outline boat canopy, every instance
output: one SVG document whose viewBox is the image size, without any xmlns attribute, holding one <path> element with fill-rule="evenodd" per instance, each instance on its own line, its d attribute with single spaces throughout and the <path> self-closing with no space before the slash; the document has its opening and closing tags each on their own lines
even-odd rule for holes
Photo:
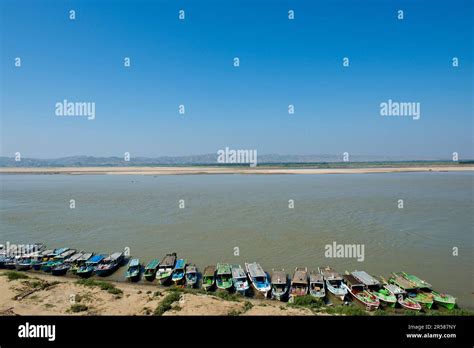
<svg viewBox="0 0 474 348">
<path fill-rule="evenodd" d="M 54 250 L 46 250 L 41 252 L 41 256 L 45 256 L 50 255 L 54 253 Z"/>
<path fill-rule="evenodd" d="M 139 264 L 139 259 L 131 259 L 129 263 L 129 267 L 135 267 L 139 266 L 140 262 Z"/>
<path fill-rule="evenodd" d="M 286 285 L 287 283 L 287 275 L 285 271 L 281 270 L 274 270 L 271 275 L 271 283 L 275 285 Z"/>
<path fill-rule="evenodd" d="M 342 278 L 340 274 L 330 267 L 328 266 L 324 266 L 326 267 L 320 267 L 318 268 L 321 274 L 324 278 L 326 280 L 342 280 Z"/>
<path fill-rule="evenodd" d="M 421 288 L 427 288 L 431 289 L 432 287 L 432 285 L 414 275 L 403 273 L 403 276 L 410 281 L 415 284 L 416 287 Z"/>
<path fill-rule="evenodd" d="M 364 287 L 365 286 L 362 282 L 357 279 L 352 275 L 343 275 L 343 278 L 346 283 L 351 286 L 360 286 Z"/>
<path fill-rule="evenodd" d="M 307 269 L 305 268 L 296 268 L 292 278 L 292 283 L 305 284 L 309 283 L 308 282 L 308 278 Z"/>
<path fill-rule="evenodd" d="M 217 266 L 217 273 L 218 275 L 222 275 L 226 274 L 228 275 L 232 274 L 231 268 L 229 264 L 225 263 L 218 263 Z"/>
<path fill-rule="evenodd" d="M 186 273 L 197 273 L 197 269 L 195 265 L 193 264 L 189 265 L 187 265 L 186 268 Z"/>
<path fill-rule="evenodd" d="M 119 260 L 119 259 L 123 257 L 123 252 L 116 252 L 112 254 L 104 259 L 104 262 L 115 262 Z"/>
<path fill-rule="evenodd" d="M 364 271 L 355 271 L 351 273 L 353 274 L 352 275 L 366 286 L 375 286 L 380 285 L 380 282 L 376 279 Z"/>
<path fill-rule="evenodd" d="M 96 255 L 92 257 L 85 263 L 91 264 L 95 264 L 101 262 L 105 257 L 105 255 Z"/>
<path fill-rule="evenodd" d="M 175 269 L 183 269 L 184 271 L 186 264 L 186 260 L 184 259 L 180 259 L 176 261 Z"/>
<path fill-rule="evenodd" d="M 59 259 L 64 258 L 64 259 L 69 257 L 76 253 L 76 250 L 72 249 L 68 250 L 54 257 L 57 259 Z"/>
<path fill-rule="evenodd" d="M 204 272 L 203 276 L 208 277 L 214 276 L 215 275 L 216 267 L 212 265 L 211 266 L 207 266 L 204 270 Z"/>
<path fill-rule="evenodd" d="M 83 254 L 82 252 L 78 252 L 74 254 L 65 260 L 67 262 L 74 262 L 78 260 Z"/>
<path fill-rule="evenodd" d="M 403 277 L 403 275 L 396 273 L 392 273 L 393 275 L 392 281 L 398 286 L 404 290 L 414 290 L 416 289 L 416 285 L 414 283 L 407 279 Z"/>
<path fill-rule="evenodd" d="M 262 277 L 266 277 L 266 274 L 260 264 L 259 264 L 255 262 L 253 263 L 247 264 L 247 268 L 249 273 L 252 278 Z"/>
<path fill-rule="evenodd" d="M 384 287 L 395 294 L 396 295 L 401 294 L 405 294 L 406 292 L 404 290 L 393 284 L 385 284 Z"/>
<path fill-rule="evenodd" d="M 86 261 L 90 259 L 93 255 L 93 253 L 85 253 L 75 261 L 79 262 Z"/>
<path fill-rule="evenodd" d="M 148 270 L 153 270 L 158 267 L 159 263 L 159 260 L 155 259 L 154 259 L 150 261 L 147 265 L 145 269 Z"/>
<path fill-rule="evenodd" d="M 172 267 L 175 265 L 176 259 L 176 253 L 171 253 L 173 254 L 167 254 L 162 260 L 159 265 L 161 267 Z"/>
<path fill-rule="evenodd" d="M 232 265 L 231 270 L 232 268 L 232 276 L 234 279 L 245 278 L 246 278 L 246 275 L 244 271 L 240 265 Z"/>
<path fill-rule="evenodd" d="M 323 276 L 315 271 L 311 271 L 310 274 L 310 283 L 323 283 L 324 281 L 324 280 Z"/>
</svg>

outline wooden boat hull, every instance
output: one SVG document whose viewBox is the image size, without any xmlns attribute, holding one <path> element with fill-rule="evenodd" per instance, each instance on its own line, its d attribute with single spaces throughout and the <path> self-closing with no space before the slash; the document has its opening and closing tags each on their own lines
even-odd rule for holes
<svg viewBox="0 0 474 348">
<path fill-rule="evenodd" d="M 126 279 L 131 282 L 135 282 L 139 281 L 140 277 L 140 273 L 139 272 L 136 272 L 129 274 L 127 272 Z"/>
<path fill-rule="evenodd" d="M 185 281 L 184 275 L 183 277 L 179 278 L 172 278 L 173 283 L 176 285 L 184 285 Z"/>
<path fill-rule="evenodd" d="M 161 285 L 167 285 L 171 284 L 171 274 L 170 276 L 162 277 L 159 278 L 159 281 Z"/>
<path fill-rule="evenodd" d="M 66 274 L 69 269 L 70 268 L 58 268 L 60 269 L 53 268 L 51 272 L 53 275 L 58 276 L 62 276 Z"/>
<path fill-rule="evenodd" d="M 203 284 L 202 287 L 205 291 L 210 291 L 214 290 L 215 286 L 215 282 L 211 284 Z"/>
<path fill-rule="evenodd" d="M 325 298 L 326 294 L 325 291 L 310 291 L 310 295 L 313 297 L 322 299 Z"/>
<path fill-rule="evenodd" d="M 327 289 L 329 294 L 330 294 L 341 301 L 344 301 L 347 294 L 347 290 L 341 286 L 342 287 L 335 287 L 330 284 L 328 280 L 326 283 L 326 285 Z"/>
<path fill-rule="evenodd" d="M 90 268 L 89 268 L 85 270 L 78 269 L 76 273 L 76 275 L 82 278 L 87 278 L 93 275 L 94 269 Z"/>
<path fill-rule="evenodd" d="M 31 269 L 31 265 L 30 263 L 28 264 L 18 264 L 16 265 L 16 269 L 19 271 L 26 271 L 30 269 Z"/>
<path fill-rule="evenodd" d="M 348 288 L 348 292 L 353 300 L 357 303 L 363 306 L 366 310 L 370 311 L 375 310 L 380 306 L 380 301 L 374 299 L 369 301 L 368 297 L 373 298 L 374 296 L 372 295 L 367 291 L 366 290 L 358 292 L 357 293 Z"/>
<path fill-rule="evenodd" d="M 156 279 L 156 272 L 145 272 L 144 274 L 144 278 L 148 281 L 152 282 L 153 281 Z"/>
<path fill-rule="evenodd" d="M 441 306 L 446 308 L 450 310 L 454 309 L 456 305 L 456 299 L 452 296 L 448 294 L 444 294 L 436 292 L 437 291 L 432 291 L 433 299 L 437 306 Z"/>
<path fill-rule="evenodd" d="M 420 311 L 422 308 L 420 304 L 415 301 L 412 300 L 407 298 L 407 299 L 400 298 L 397 302 L 403 308 L 407 310 L 409 310 Z"/>
<path fill-rule="evenodd" d="M 107 268 L 98 269 L 97 268 L 95 272 L 98 276 L 102 277 L 105 277 L 110 275 L 114 273 L 118 268 L 118 264 L 116 264 L 112 266 Z"/>
</svg>

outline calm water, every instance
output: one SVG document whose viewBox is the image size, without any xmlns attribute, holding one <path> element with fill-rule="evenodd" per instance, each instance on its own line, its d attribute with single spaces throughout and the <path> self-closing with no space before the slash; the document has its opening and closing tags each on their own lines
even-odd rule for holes
<svg viewBox="0 0 474 348">
<path fill-rule="evenodd" d="M 474 205 L 473 201 L 474 173 L 403 173 L 399 174 L 299 175 L 232 175 L 152 176 L 93 175 L 89 176 L 55 175 L 2 175 L 0 203 L 0 242 L 9 241 L 13 243 L 44 242 L 50 247 L 69 246 L 78 249 L 109 253 L 127 247 L 144 262 L 172 251 L 194 263 L 200 268 L 218 261 L 236 263 L 259 261 L 266 270 L 282 267 L 291 273 L 296 266 L 314 268 L 328 263 L 340 271 L 358 269 L 386 277 L 393 271 L 402 270 L 416 274 L 432 283 L 436 289 L 454 294 L 462 307 L 474 308 L 472 259 L 474 255 L 473 247 Z M 360 263 L 356 259 L 324 258 L 324 246 L 333 242 L 365 244 L 365 261 Z M 76 199 L 76 209 L 69 209 L 69 199 Z M 397 199 L 404 199 L 404 209 L 397 209 Z M 288 199 L 295 200 L 295 209 L 288 209 Z M 459 247 L 459 256 L 452 256 L 453 246 Z M 180 210 L 177 203 L 182 198 L 186 207 Z M 240 256 L 234 256 L 234 247 L 240 248 Z"/>
</svg>

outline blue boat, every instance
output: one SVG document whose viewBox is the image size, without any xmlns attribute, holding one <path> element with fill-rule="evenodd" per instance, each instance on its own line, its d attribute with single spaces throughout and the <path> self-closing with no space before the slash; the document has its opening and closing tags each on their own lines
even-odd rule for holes
<svg viewBox="0 0 474 348">
<path fill-rule="evenodd" d="M 107 255 L 95 255 L 85 262 L 85 264 L 79 268 L 76 272 L 77 275 L 84 278 L 89 277 L 93 274 L 96 268 L 102 261 L 106 256 Z"/>
<path fill-rule="evenodd" d="M 97 266 L 96 270 L 95 271 L 98 276 L 104 277 L 109 275 L 116 271 L 120 266 L 122 263 L 124 259 L 124 253 L 122 252 L 116 252 L 105 258 L 101 264 Z"/>
<path fill-rule="evenodd" d="M 178 259 L 176 263 L 172 276 L 172 281 L 176 284 L 174 285 L 179 285 L 184 284 L 185 278 L 185 274 L 186 260 L 184 259 Z"/>
</svg>

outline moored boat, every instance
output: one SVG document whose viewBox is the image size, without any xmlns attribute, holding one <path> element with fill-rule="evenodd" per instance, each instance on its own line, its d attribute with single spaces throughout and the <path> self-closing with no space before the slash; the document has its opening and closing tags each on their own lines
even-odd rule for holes
<svg viewBox="0 0 474 348">
<path fill-rule="evenodd" d="M 308 292 L 308 272 L 306 267 L 296 267 L 291 279 L 291 283 L 289 293 L 289 302 L 294 302 L 295 297 L 305 296 Z"/>
<path fill-rule="evenodd" d="M 147 281 L 152 281 L 155 279 L 159 264 L 159 260 L 157 259 L 152 259 L 146 266 L 144 272 L 144 276 Z"/>
<path fill-rule="evenodd" d="M 141 269 L 141 265 L 139 259 L 135 258 L 131 259 L 128 265 L 128 267 L 125 275 L 127 280 L 134 282 L 138 281 L 140 279 Z"/>
<path fill-rule="evenodd" d="M 203 274 L 202 281 L 202 288 L 206 291 L 210 291 L 214 288 L 215 284 L 215 278 L 216 268 L 213 264 L 209 266 L 205 267 Z"/>
<path fill-rule="evenodd" d="M 380 302 L 382 304 L 389 307 L 395 307 L 397 300 L 395 294 L 388 289 L 382 286 L 382 284 L 376 279 L 364 271 L 355 271 L 351 273 L 356 279 L 364 284 L 368 292 L 375 296 Z"/>
<path fill-rule="evenodd" d="M 424 297 L 432 298 L 433 302 L 437 304 L 438 306 L 442 306 L 450 310 L 454 308 L 456 304 L 456 298 L 451 295 L 443 293 L 440 293 L 436 291 L 432 290 L 432 285 L 416 276 L 412 274 L 408 274 L 402 271 L 403 276 L 408 280 L 412 282 L 418 289 L 419 293 L 422 293 Z M 430 309 L 431 307 L 426 306 Z"/>
<path fill-rule="evenodd" d="M 249 284 L 246 273 L 245 272 L 241 266 L 242 265 L 233 265 L 231 266 L 232 272 L 232 280 L 235 291 L 244 296 L 247 295 L 249 288 Z"/>
<path fill-rule="evenodd" d="M 216 280 L 216 285 L 218 289 L 230 291 L 231 290 L 233 285 L 232 278 L 232 273 L 230 265 L 227 263 L 218 263 L 217 265 Z"/>
<path fill-rule="evenodd" d="M 84 263 L 89 260 L 95 254 L 91 253 L 84 253 L 75 260 L 71 262 L 70 272 L 73 274 L 76 274 L 78 269 L 82 266 L 86 264 Z"/>
<path fill-rule="evenodd" d="M 397 273 L 392 273 L 392 276 L 389 280 L 389 282 L 398 286 L 407 292 L 407 298 L 414 301 L 427 308 L 431 309 L 433 302 L 433 295 L 424 290 L 426 289 L 419 286 L 423 287 L 426 285 L 432 286 L 429 284 L 424 282 L 420 282 L 416 283 L 412 280 L 406 277 L 404 272 L 399 272 Z"/>
<path fill-rule="evenodd" d="M 71 266 L 71 264 L 64 262 L 52 267 L 51 272 L 53 275 L 57 276 L 61 276 L 67 273 Z"/>
<path fill-rule="evenodd" d="M 324 277 L 318 272 L 314 270 L 313 269 L 310 273 L 309 278 L 309 292 L 311 296 L 322 299 L 324 298 L 326 294 L 325 292 Z"/>
<path fill-rule="evenodd" d="M 448 294 L 442 293 L 432 290 L 431 294 L 433 295 L 433 299 L 436 304 L 444 307 L 450 310 L 454 309 L 456 305 L 456 298 L 453 296 Z"/>
<path fill-rule="evenodd" d="M 366 290 L 366 286 L 360 281 L 352 275 L 348 274 L 343 275 L 343 285 L 351 296 L 357 302 L 361 304 L 368 310 L 375 310 L 379 308 L 380 303 L 377 297 L 370 293 Z"/>
<path fill-rule="evenodd" d="M 109 275 L 115 272 L 120 266 L 124 260 L 124 253 L 122 252 L 115 252 L 107 257 L 96 267 L 95 272 L 98 276 L 104 277 Z"/>
<path fill-rule="evenodd" d="M 324 277 L 325 283 L 327 289 L 329 293 L 333 295 L 340 300 L 344 301 L 345 297 L 347 294 L 347 289 L 343 285 L 342 281 L 343 279 L 340 274 L 330 267 L 328 266 L 323 266 L 318 268 L 319 273 Z"/>
<path fill-rule="evenodd" d="M 77 269 L 76 274 L 79 276 L 84 278 L 89 277 L 94 273 L 96 268 L 102 261 L 106 256 L 101 254 L 93 256 L 89 259 L 81 266 Z"/>
<path fill-rule="evenodd" d="M 183 285 L 185 281 L 185 277 L 186 261 L 185 259 L 178 259 L 175 265 L 175 267 L 172 273 L 172 280 L 175 285 Z"/>
<path fill-rule="evenodd" d="M 193 288 L 197 286 L 198 282 L 198 273 L 197 268 L 195 264 L 190 264 L 186 266 L 185 282 L 187 287 Z"/>
<path fill-rule="evenodd" d="M 167 254 L 162 260 L 159 265 L 156 274 L 156 278 L 160 283 L 162 285 L 168 284 L 171 280 L 172 275 L 176 262 L 177 257 L 176 253 L 170 253 L 172 254 Z"/>
<path fill-rule="evenodd" d="M 285 300 L 288 296 L 289 289 L 289 285 L 288 276 L 284 269 L 279 269 L 277 270 L 273 269 L 271 275 L 271 298 L 281 301 Z"/>
<path fill-rule="evenodd" d="M 262 294 L 265 298 L 271 290 L 271 284 L 266 273 L 263 269 L 260 264 L 255 262 L 251 263 L 245 263 L 245 267 L 247 272 L 248 278 L 249 278 L 253 288 L 256 290 L 257 294 Z"/>
<path fill-rule="evenodd" d="M 61 248 L 61 249 L 55 251 L 56 255 L 52 258 L 51 258 L 41 266 L 41 270 L 45 271 L 46 272 L 52 272 L 53 269 L 57 269 L 56 273 L 57 275 L 61 275 L 63 273 L 64 269 L 63 267 L 58 267 L 60 266 L 64 263 L 66 259 L 70 257 L 77 252 L 75 251 L 77 250 L 66 248 Z M 66 271 L 70 268 L 68 267 L 67 266 Z"/>
</svg>

